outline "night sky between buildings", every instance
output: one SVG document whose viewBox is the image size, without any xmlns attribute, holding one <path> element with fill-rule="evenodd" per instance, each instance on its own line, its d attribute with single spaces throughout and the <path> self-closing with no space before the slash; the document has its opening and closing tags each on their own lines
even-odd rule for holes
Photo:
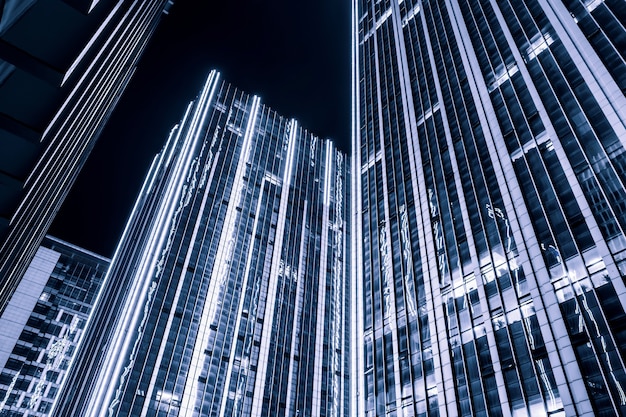
<svg viewBox="0 0 626 417">
<path fill-rule="evenodd" d="M 259 95 L 264 103 L 285 117 L 294 117 L 306 128 L 323 138 L 332 138 L 342 150 L 349 151 L 351 112 L 350 2 L 334 0 L 319 0 L 312 2 L 297 2 L 282 0 L 253 0 L 233 1 L 177 0 L 168 15 L 164 16 L 141 61 L 134 77 L 111 117 L 91 155 L 50 230 L 52 235 L 105 256 L 112 255 L 153 156 L 161 149 L 172 126 L 179 121 L 188 102 L 194 99 L 211 69 L 220 70 L 223 79 L 248 93 Z"/>
</svg>

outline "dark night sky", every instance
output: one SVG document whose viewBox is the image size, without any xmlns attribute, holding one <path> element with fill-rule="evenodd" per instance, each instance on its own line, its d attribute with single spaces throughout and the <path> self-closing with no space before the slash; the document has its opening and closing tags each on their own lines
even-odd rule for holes
<svg viewBox="0 0 626 417">
<path fill-rule="evenodd" d="M 218 69 L 225 80 L 249 93 L 259 95 L 264 103 L 286 117 L 295 117 L 306 128 L 323 138 L 332 137 L 341 149 L 350 150 L 350 5 L 349 1 L 331 0 L 304 1 L 270 0 L 211 1 L 203 0 L 177 0 L 168 16 L 164 16 L 141 61 L 138 70 L 104 130 L 93 152 L 50 230 L 50 234 L 105 256 L 112 255 L 152 158 L 160 150 L 172 126 L 178 122 L 188 102 L 194 99 L 211 68 Z"/>
</svg>

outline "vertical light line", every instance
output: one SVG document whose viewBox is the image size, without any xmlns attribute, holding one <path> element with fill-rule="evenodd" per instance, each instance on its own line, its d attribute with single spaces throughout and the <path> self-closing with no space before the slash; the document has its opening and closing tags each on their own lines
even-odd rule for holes
<svg viewBox="0 0 626 417">
<path fill-rule="evenodd" d="M 335 187 L 335 217 L 332 229 L 334 233 L 333 240 L 333 255 L 332 278 L 333 315 L 331 323 L 332 332 L 331 337 L 332 344 L 331 349 L 331 356 L 332 360 L 329 368 L 331 368 L 333 408 L 331 416 L 336 417 L 340 414 L 339 409 L 343 391 L 341 390 L 342 372 L 343 365 L 340 365 L 345 353 L 342 342 L 343 326 L 343 304 L 344 296 L 343 291 L 344 271 L 342 259 L 343 259 L 343 215 L 344 211 L 343 207 L 344 203 L 343 198 L 343 155 L 337 151 L 335 155 L 336 164 Z"/>
<path fill-rule="evenodd" d="M 263 202 L 263 196 L 266 182 L 273 182 L 266 175 L 261 182 L 260 191 L 255 212 L 255 217 L 251 235 L 250 244 L 248 250 L 244 275 L 242 285 L 242 295 L 238 301 L 238 309 L 236 317 L 237 319 L 233 334 L 234 341 L 231 345 L 230 358 L 235 358 L 238 344 L 245 342 L 237 339 L 239 332 L 243 312 L 245 293 L 248 283 L 254 251 L 257 245 L 257 241 L 256 237 L 259 222 L 261 217 L 261 205 Z M 234 364 L 234 360 L 229 361 L 225 379 L 224 380 L 224 389 L 230 390 L 229 386 Z M 221 402 L 220 417 L 225 415 L 227 401 Z M 246 377 L 249 369 L 245 369 Z M 237 391 L 234 401 L 237 401 Z M 237 385 L 235 382 L 235 389 L 237 389 Z M 246 336 L 253 337 L 253 334 Z M 244 365 L 242 360 L 241 366 Z"/>
</svg>

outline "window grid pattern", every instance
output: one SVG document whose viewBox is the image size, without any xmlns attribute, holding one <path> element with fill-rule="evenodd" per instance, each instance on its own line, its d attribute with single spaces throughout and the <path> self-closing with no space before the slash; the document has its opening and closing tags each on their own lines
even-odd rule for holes
<svg viewBox="0 0 626 417">
<path fill-rule="evenodd" d="M 623 83 L 623 3 L 612 1 L 564 1 L 566 8 L 541 1 L 402 1 L 380 2 L 355 0 L 353 6 L 355 33 L 356 146 L 363 240 L 358 240 L 358 276 L 362 281 L 362 353 L 358 357 L 362 415 L 434 415 L 438 412 L 462 415 L 548 415 L 591 414 L 612 416 L 624 414 L 624 327 L 617 322 L 623 317 L 624 197 L 623 142 L 620 138 L 626 116 L 615 104 L 624 97 L 605 99 L 618 91 L 597 92 L 597 87 Z M 433 346 L 414 344 L 424 357 L 436 355 L 434 375 L 425 385 L 436 401 L 425 401 L 423 383 L 415 367 L 416 356 L 407 356 L 406 310 L 411 306 L 407 283 L 399 286 L 407 268 L 402 255 L 403 235 L 397 228 L 404 223 L 411 233 L 417 217 L 424 221 L 411 236 L 413 243 L 422 238 L 428 256 L 413 252 L 413 266 L 426 261 L 428 266 L 410 279 L 417 295 L 417 310 L 429 311 L 424 323 L 438 329 Z M 580 51 L 606 51 L 598 61 Z M 400 170 L 405 160 L 415 161 L 415 169 Z M 385 330 L 392 314 L 398 330 Z M 422 297 L 425 278 L 433 291 Z M 409 394 L 406 379 L 412 379 L 414 392 Z M 601 78 L 607 69 L 613 81 Z M 409 192 L 397 192 L 399 183 Z M 559 36 L 573 36 L 564 43 Z"/>
</svg>

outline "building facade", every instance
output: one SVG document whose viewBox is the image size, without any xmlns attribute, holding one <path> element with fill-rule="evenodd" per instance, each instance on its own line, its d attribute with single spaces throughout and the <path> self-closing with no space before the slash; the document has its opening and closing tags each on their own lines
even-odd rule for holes
<svg viewBox="0 0 626 417">
<path fill-rule="evenodd" d="M 623 282 L 626 275 L 626 97 L 626 3 L 613 0 L 376 0 L 353 0 L 353 22 L 353 208 L 352 303 L 353 313 L 353 416 L 626 416 L 626 289 Z"/>
<path fill-rule="evenodd" d="M 94 145 L 101 130 L 133 74 L 136 64 L 162 15 L 171 5 L 171 0 L 148 0 L 139 2 L 128 0 L 8 0 L 0 2 L 0 314 L 6 307 L 60 206 Z"/>
<path fill-rule="evenodd" d="M 349 242 L 350 160 L 328 140 L 320 140 L 291 119 L 283 118 L 259 102 L 259 97 L 248 95 L 222 81 L 214 70 L 153 163 L 114 256 L 100 300 L 96 306 L 74 366 L 53 413 L 57 416 L 240 416 L 348 416 L 349 376 Z"/>
<path fill-rule="evenodd" d="M 0 417 L 32 416 L 42 417 L 48 416 L 80 339 L 109 265 L 110 260 L 52 237 L 46 236 L 19 285 L 17 291 L 0 319 L 0 408 Z"/>
</svg>

